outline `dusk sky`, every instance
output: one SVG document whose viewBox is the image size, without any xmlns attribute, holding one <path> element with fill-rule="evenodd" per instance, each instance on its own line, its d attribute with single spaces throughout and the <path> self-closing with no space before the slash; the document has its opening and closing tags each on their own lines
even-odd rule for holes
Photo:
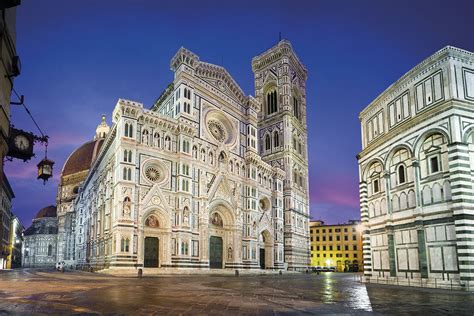
<svg viewBox="0 0 474 316">
<path fill-rule="evenodd" d="M 390 85 L 419 62 L 444 46 L 451 45 L 474 51 L 473 21 L 474 1 L 358 1 L 164 1 L 126 0 L 104 1 L 31 1 L 23 1 L 17 12 L 17 51 L 22 61 L 22 73 L 15 81 L 15 90 L 25 96 L 25 102 L 46 134 L 50 136 L 49 157 L 56 162 L 54 179 L 43 185 L 36 177 L 36 165 L 44 156 L 41 146 L 36 144 L 36 158 L 26 164 L 21 161 L 6 162 L 6 172 L 16 196 L 13 202 L 13 210 L 27 228 L 38 209 L 54 203 L 59 176 L 64 162 L 73 150 L 93 137 L 101 114 L 106 114 L 108 122 L 118 97 L 144 103 L 148 108 L 173 78 L 168 62 L 182 45 L 197 54 L 201 60 L 224 66 L 247 94 L 254 94 L 253 74 L 251 68 L 251 59 L 277 43 L 279 32 L 290 41 L 299 57 L 308 69 L 307 93 L 311 215 L 316 219 L 322 219 L 327 223 L 340 223 L 359 217 L 358 178 L 356 155 L 361 150 L 359 112 Z M 17 127 L 38 133 L 23 108 L 16 106 L 12 111 L 12 123 Z"/>
</svg>

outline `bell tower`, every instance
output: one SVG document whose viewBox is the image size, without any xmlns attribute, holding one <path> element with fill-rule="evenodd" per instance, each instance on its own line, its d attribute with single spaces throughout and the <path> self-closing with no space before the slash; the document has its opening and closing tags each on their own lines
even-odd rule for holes
<svg viewBox="0 0 474 316">
<path fill-rule="evenodd" d="M 263 160 L 275 167 L 279 167 L 286 172 L 283 188 L 284 226 L 284 257 L 289 269 L 295 270 L 305 268 L 309 265 L 309 212 L 308 179 L 307 135 L 306 112 L 306 89 L 307 71 L 296 55 L 289 41 L 282 40 L 276 45 L 260 55 L 252 58 L 252 68 L 255 80 L 255 96 L 262 104 L 258 119 L 259 152 Z M 274 200 L 275 205 L 280 202 Z"/>
</svg>

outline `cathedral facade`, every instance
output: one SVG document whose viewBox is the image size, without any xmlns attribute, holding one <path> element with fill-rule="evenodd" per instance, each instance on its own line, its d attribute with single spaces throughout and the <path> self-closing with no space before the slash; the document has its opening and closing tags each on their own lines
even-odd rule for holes
<svg viewBox="0 0 474 316">
<path fill-rule="evenodd" d="M 361 217 L 365 228 L 363 244 L 364 258 L 364 273 L 367 278 L 394 278 L 389 282 L 410 282 L 409 279 L 418 279 L 417 284 L 444 286 L 461 285 L 474 281 L 474 208 L 473 201 L 474 143 L 474 53 L 448 46 L 440 50 L 420 63 L 389 87 L 360 113 L 363 149 L 359 155 Z"/>
<path fill-rule="evenodd" d="M 85 178 L 80 180 L 80 186 L 63 200 L 74 215 L 74 246 L 64 246 L 74 249 L 74 260 L 77 265 L 96 268 L 130 268 L 134 267 L 155 268 L 303 269 L 309 265 L 309 213 L 306 110 L 306 70 L 287 41 L 280 41 L 277 45 L 252 60 L 252 67 L 255 77 L 255 97 L 247 96 L 224 68 L 201 61 L 198 56 L 182 47 L 170 61 L 174 79 L 149 110 L 137 102 L 119 99 L 112 115 L 112 127 L 104 133 L 100 149 L 92 160 Z M 67 190 L 74 190 L 74 183 Z"/>
</svg>

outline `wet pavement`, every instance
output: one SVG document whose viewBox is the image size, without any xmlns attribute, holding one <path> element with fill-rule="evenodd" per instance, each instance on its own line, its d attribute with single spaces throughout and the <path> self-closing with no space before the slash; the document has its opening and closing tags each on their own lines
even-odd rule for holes
<svg viewBox="0 0 474 316">
<path fill-rule="evenodd" d="M 474 294 L 441 290 L 401 287 L 385 285 L 367 285 L 356 282 L 353 274 L 328 273 L 319 275 L 293 274 L 271 275 L 219 276 L 214 275 L 145 277 L 141 279 L 109 276 L 95 273 L 42 271 L 24 269 L 0 273 L 0 314 L 126 314 L 141 315 L 156 314 L 183 315 L 244 314 L 278 315 L 297 314 L 415 315 L 426 314 L 474 315 Z"/>
</svg>

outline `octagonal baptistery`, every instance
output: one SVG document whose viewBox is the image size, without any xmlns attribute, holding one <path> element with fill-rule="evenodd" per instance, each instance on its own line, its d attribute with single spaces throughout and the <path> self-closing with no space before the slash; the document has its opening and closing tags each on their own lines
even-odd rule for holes
<svg viewBox="0 0 474 316">
<path fill-rule="evenodd" d="M 408 284 L 408 279 L 418 279 L 410 283 L 428 286 L 450 286 L 453 281 L 455 286 L 474 289 L 474 219 L 473 177 L 474 159 L 474 53 L 449 46 L 438 51 L 420 63 L 393 84 L 360 113 L 363 149 L 358 156 L 360 176 L 360 200 L 362 221 L 365 227 L 364 238 L 364 273 L 366 278 L 378 279 L 383 278 L 397 278 L 400 283 Z"/>
<path fill-rule="evenodd" d="M 97 269 L 107 268 L 124 273 L 136 273 L 136 267 L 144 268 L 146 274 L 166 268 L 169 272 L 178 269 L 294 269 L 306 267 L 309 261 L 307 187 L 305 158 L 293 159 L 286 158 L 283 144 L 290 143 L 295 128 L 282 123 L 297 112 L 300 119 L 304 116 L 304 101 L 299 98 L 298 111 L 290 111 L 290 104 L 276 104 L 278 99 L 288 103 L 291 98 L 277 98 L 276 79 L 278 73 L 289 75 L 290 69 L 295 69 L 292 74 L 294 86 L 306 80 L 304 69 L 287 42 L 282 42 L 263 55 L 261 67 L 275 67 L 267 71 L 267 80 L 259 75 L 259 85 L 271 82 L 274 114 L 263 123 L 262 94 L 256 98 L 246 95 L 224 68 L 200 61 L 198 56 L 182 47 L 170 61 L 175 78 L 149 110 L 137 102 L 119 99 L 112 115 L 112 126 L 74 204 L 76 219 L 76 262 L 80 265 Z M 272 144 L 263 155 L 257 139 L 264 132 L 272 135 Z M 286 162 L 299 163 L 298 183 L 294 184 L 290 173 L 284 171 Z M 299 127 L 299 154 L 306 153 L 304 128 Z M 284 207 L 284 180 L 288 181 L 287 211 Z M 300 86 L 298 97 L 306 95 Z M 270 64 L 262 64 L 267 56 Z"/>
<path fill-rule="evenodd" d="M 22 245 L 22 267 L 37 268 L 54 267 L 56 262 L 57 248 L 57 234 L 58 230 L 57 223 L 57 217 L 56 206 L 51 205 L 43 208 L 37 213 L 30 227 L 24 231 L 24 241 Z"/>
</svg>

